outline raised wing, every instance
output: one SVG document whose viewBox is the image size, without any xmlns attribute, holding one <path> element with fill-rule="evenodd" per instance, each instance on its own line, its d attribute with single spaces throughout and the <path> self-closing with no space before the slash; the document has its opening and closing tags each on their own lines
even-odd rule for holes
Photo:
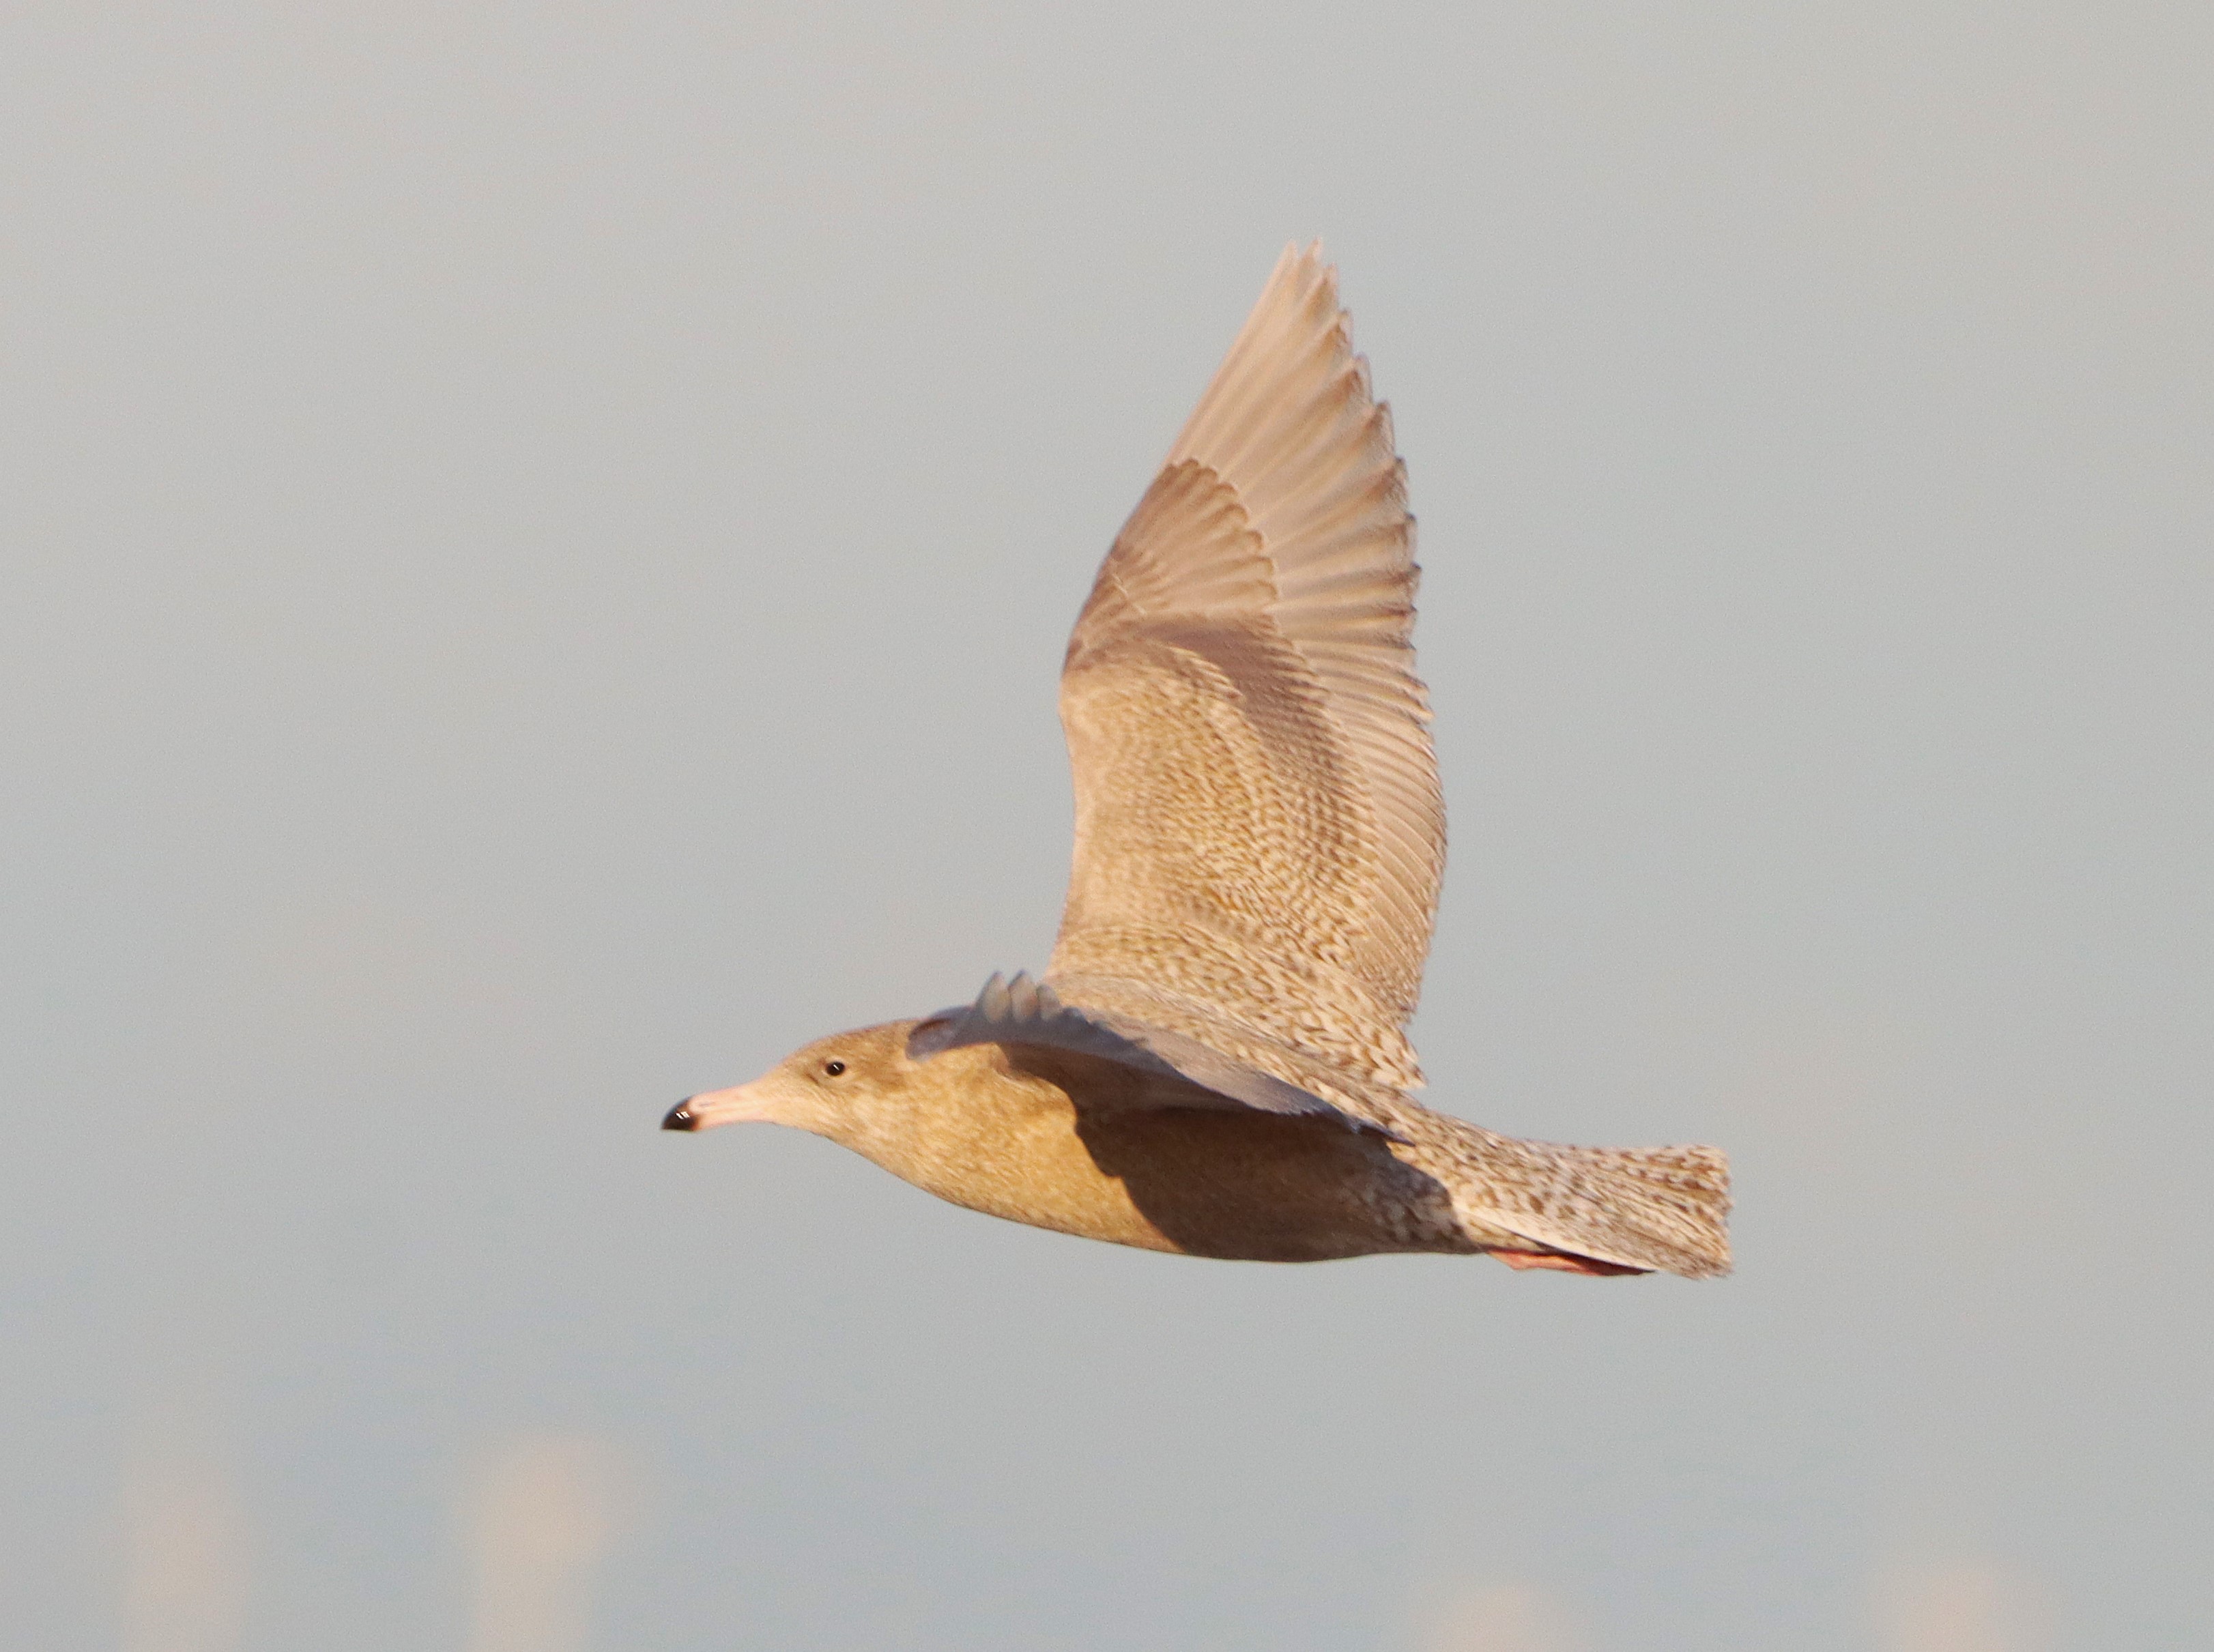
<svg viewBox="0 0 2214 1652">
<path fill-rule="evenodd" d="M 1444 831 L 1424 688 L 1414 673 L 1412 523 L 1387 408 L 1375 401 L 1319 247 L 1287 253 L 1171 452 L 1105 560 L 1071 639 L 1060 699 L 1076 786 L 1076 835 L 1071 885 L 1049 977 L 1062 1000 L 1179 1031 L 1306 1086 L 1316 1056 L 1364 1088 L 1407 1089 L 1422 1081 L 1404 1026 L 1416 1005 L 1443 864 Z"/>
</svg>

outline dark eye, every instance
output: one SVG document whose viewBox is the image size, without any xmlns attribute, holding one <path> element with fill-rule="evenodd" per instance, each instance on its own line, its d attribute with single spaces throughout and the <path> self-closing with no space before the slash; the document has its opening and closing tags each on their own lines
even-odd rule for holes
<svg viewBox="0 0 2214 1652">
<path fill-rule="evenodd" d="M 847 1063 L 839 1060 L 832 1060 L 825 1063 L 823 1070 L 827 1075 L 835 1077 L 847 1072 Z"/>
</svg>

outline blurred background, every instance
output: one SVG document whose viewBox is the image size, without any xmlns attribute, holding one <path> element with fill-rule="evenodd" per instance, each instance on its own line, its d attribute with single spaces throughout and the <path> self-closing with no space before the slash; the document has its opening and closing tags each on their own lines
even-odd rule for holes
<svg viewBox="0 0 2214 1652">
<path fill-rule="evenodd" d="M 2214 1147 L 2214 12 L 2186 4 L 540 7 L 26 4 L 0 25 L 1 895 L 4 908 L 1 1612 L 18 1645 L 190 1652 L 747 1648 L 1324 1652 L 2085 1652 L 2209 1644 L 2210 1276 L 2196 1228 Z M 954 1002 L 1049 950 L 1070 824 L 1055 674 L 1092 572 L 1288 239 L 1325 236 L 1410 468 L 1453 855 L 1418 1035 L 1436 1104 L 1514 1133 L 1602 1144 L 1714 1141 L 1735 1159 L 1737 1276 L 1603 1282 L 1434 1257 L 1276 1270 L 1116 1251 L 956 1211 L 813 1137 L 655 1130 L 677 1097 L 749 1077 L 806 1037 Z"/>
</svg>

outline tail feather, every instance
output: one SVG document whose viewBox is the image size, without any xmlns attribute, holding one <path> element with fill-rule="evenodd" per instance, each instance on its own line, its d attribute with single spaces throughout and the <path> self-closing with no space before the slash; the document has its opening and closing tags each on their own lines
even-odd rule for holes
<svg viewBox="0 0 2214 1652">
<path fill-rule="evenodd" d="M 1717 1148 L 1698 1146 L 1630 1149 L 1595 1148 L 1518 1140 L 1493 1134 L 1459 1120 L 1430 1113 L 1451 1129 L 1453 1198 L 1474 1233 L 1507 1233 L 1534 1242 L 1534 1248 L 1640 1270 L 1663 1270 L 1689 1277 L 1716 1277 L 1730 1272 L 1731 1257 L 1727 1226 L 1730 1205 L 1728 1157 Z"/>
<path fill-rule="evenodd" d="M 1598 1199 L 1578 1227 L 1588 1227 L 1590 1238 L 1606 1247 L 1592 1253 L 1606 1261 L 1636 1261 L 1691 1277 L 1719 1276 L 1731 1271 L 1731 1255 L 1727 1224 L 1730 1206 L 1728 1156 L 1716 1147 L 1694 1146 L 1637 1149 L 1566 1148 L 1554 1150 L 1571 1159 Z"/>
</svg>

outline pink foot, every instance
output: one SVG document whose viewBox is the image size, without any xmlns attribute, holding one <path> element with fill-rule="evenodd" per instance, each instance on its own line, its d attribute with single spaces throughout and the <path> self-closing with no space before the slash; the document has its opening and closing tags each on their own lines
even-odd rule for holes
<svg viewBox="0 0 2214 1652">
<path fill-rule="evenodd" d="M 1616 1264 L 1588 1257 L 1551 1252 L 1538 1252 L 1495 1249 L 1489 1253 L 1516 1270 L 1550 1270 L 1596 1276 L 1633 1276 L 1651 1270 Z"/>
</svg>

